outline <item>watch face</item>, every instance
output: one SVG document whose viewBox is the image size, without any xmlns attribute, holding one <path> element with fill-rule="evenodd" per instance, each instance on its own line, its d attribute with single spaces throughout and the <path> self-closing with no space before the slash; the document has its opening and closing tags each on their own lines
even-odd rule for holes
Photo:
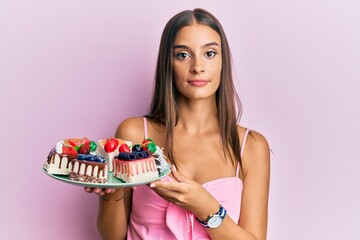
<svg viewBox="0 0 360 240">
<path fill-rule="evenodd" d="M 207 223 L 210 229 L 211 228 L 216 228 L 220 226 L 222 224 L 223 220 L 220 216 L 216 214 L 217 215 L 213 215 L 212 218 L 211 216 Z"/>
</svg>

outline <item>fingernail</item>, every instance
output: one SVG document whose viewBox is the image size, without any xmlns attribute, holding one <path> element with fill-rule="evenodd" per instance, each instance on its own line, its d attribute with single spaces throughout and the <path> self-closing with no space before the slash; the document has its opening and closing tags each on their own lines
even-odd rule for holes
<svg viewBox="0 0 360 240">
<path fill-rule="evenodd" d="M 175 166 L 176 165 L 172 165 L 173 169 L 173 172 L 176 172 L 177 170 Z"/>
<path fill-rule="evenodd" d="M 152 188 L 156 186 L 154 183 L 151 183 L 150 186 Z"/>
<path fill-rule="evenodd" d="M 137 187 L 133 187 L 133 190 L 137 190 Z"/>
</svg>

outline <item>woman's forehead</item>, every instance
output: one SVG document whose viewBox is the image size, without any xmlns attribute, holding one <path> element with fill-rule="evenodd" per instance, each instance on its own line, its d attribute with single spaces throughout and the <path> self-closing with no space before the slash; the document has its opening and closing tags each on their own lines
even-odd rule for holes
<svg viewBox="0 0 360 240">
<path fill-rule="evenodd" d="M 205 46 L 210 43 L 216 43 L 220 48 L 221 44 L 221 40 L 220 36 L 215 30 L 208 26 L 203 24 L 191 24 L 193 25 L 186 26 L 182 28 L 178 31 L 175 39 L 174 46 L 177 45 L 183 45 L 195 47 L 201 47 Z"/>
</svg>

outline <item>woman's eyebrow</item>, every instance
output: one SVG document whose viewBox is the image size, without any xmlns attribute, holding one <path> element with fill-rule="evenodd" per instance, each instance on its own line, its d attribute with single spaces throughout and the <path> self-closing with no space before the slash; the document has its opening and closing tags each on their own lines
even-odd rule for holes
<svg viewBox="0 0 360 240">
<path fill-rule="evenodd" d="M 219 48 L 219 44 L 216 42 L 211 42 L 207 43 L 200 47 L 202 48 L 212 46 L 218 46 Z M 185 45 L 175 45 L 174 44 L 173 49 L 180 49 L 178 48 L 185 49 L 190 49 L 189 46 Z"/>
<path fill-rule="evenodd" d="M 186 45 L 175 45 L 174 44 L 173 49 L 179 49 L 180 48 L 184 49 L 188 49 L 190 48 Z"/>
<path fill-rule="evenodd" d="M 202 46 L 202 48 L 212 46 L 218 46 L 219 48 L 219 44 L 216 42 L 211 42 L 209 43 L 208 43 Z"/>
</svg>

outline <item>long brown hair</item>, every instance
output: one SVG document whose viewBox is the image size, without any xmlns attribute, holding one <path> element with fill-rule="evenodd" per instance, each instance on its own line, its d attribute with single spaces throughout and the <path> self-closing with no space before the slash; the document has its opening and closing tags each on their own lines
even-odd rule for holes
<svg viewBox="0 0 360 240">
<path fill-rule="evenodd" d="M 239 160 L 241 165 L 240 144 L 237 128 L 237 123 L 241 115 L 242 110 L 241 103 L 236 92 L 233 82 L 231 63 L 231 54 L 226 36 L 220 22 L 210 13 L 202 9 L 194 9 L 193 11 L 189 10 L 183 11 L 177 14 L 170 19 L 163 30 L 159 50 L 155 75 L 155 87 L 149 113 L 146 117 L 164 125 L 166 134 L 165 152 L 170 162 L 176 165 L 175 158 L 173 152 L 173 132 L 179 116 L 177 104 L 177 100 L 178 92 L 174 83 L 172 66 L 173 52 L 173 45 L 176 37 L 176 33 L 182 28 L 194 23 L 203 24 L 212 28 L 220 35 L 222 52 L 222 65 L 220 85 L 216 92 L 217 117 L 220 125 L 220 137 L 225 157 L 230 157 L 234 164 Z"/>
</svg>

